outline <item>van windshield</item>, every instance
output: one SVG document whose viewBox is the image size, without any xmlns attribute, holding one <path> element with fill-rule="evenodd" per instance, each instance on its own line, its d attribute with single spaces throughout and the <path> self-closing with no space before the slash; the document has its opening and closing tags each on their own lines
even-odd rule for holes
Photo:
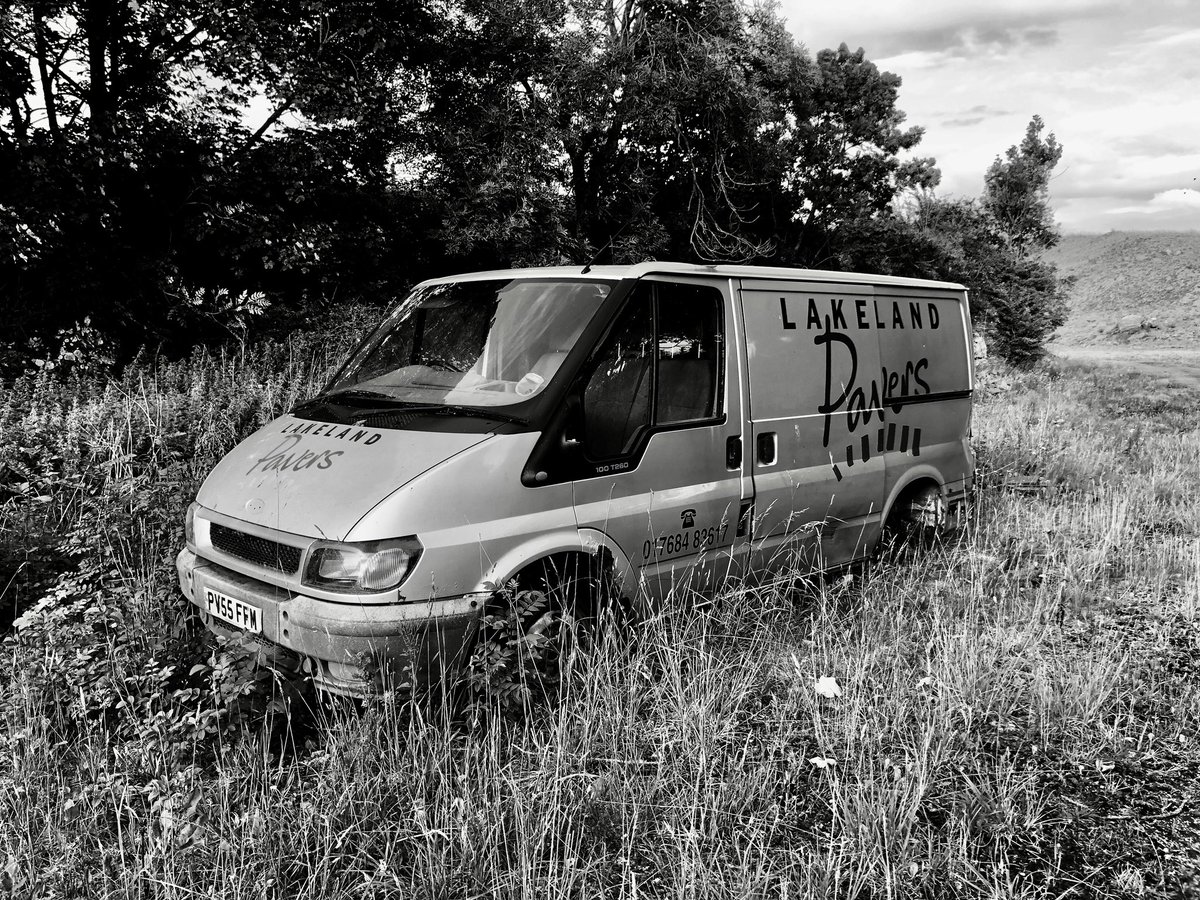
<svg viewBox="0 0 1200 900">
<path fill-rule="evenodd" d="M 613 282 L 527 280 L 510 279 L 439 283 L 417 288 L 385 320 L 345 366 L 322 396 L 332 399 L 340 394 L 359 394 L 373 401 L 477 407 L 499 407 L 521 402 L 541 392 L 556 374 L 567 354 L 612 289 Z"/>
</svg>

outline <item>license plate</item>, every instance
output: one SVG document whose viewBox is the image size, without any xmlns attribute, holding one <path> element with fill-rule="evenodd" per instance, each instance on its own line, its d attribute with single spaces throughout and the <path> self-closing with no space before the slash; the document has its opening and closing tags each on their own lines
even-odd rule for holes
<svg viewBox="0 0 1200 900">
<path fill-rule="evenodd" d="M 258 608 L 209 588 L 205 588 L 205 596 L 207 608 L 210 614 L 228 623 L 253 633 L 262 633 L 262 612 Z"/>
</svg>

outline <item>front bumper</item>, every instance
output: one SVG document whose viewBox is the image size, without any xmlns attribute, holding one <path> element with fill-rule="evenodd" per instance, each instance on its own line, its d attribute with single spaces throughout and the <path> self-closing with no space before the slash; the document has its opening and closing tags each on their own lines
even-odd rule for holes
<svg viewBox="0 0 1200 900">
<path fill-rule="evenodd" d="M 182 592 L 197 609 L 207 629 L 221 635 L 254 639 L 268 655 L 289 657 L 324 690 L 343 695 L 364 696 L 416 677 L 422 679 L 436 678 L 471 647 L 489 594 L 481 593 L 425 601 L 388 604 L 338 603 L 320 600 L 262 582 L 203 559 L 186 548 L 177 555 L 176 566 Z M 262 634 L 247 633 L 211 615 L 204 598 L 208 588 L 258 608 L 262 618 Z"/>
</svg>

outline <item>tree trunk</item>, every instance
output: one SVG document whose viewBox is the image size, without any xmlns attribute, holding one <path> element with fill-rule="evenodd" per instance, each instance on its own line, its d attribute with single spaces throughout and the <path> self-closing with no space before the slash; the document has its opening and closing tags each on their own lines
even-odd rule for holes
<svg viewBox="0 0 1200 900">
<path fill-rule="evenodd" d="M 574 148 L 568 150 L 571 167 L 571 182 L 575 215 L 573 228 L 576 247 L 582 249 L 589 238 L 589 224 L 588 183 L 586 165 L 586 154 L 582 149 Z"/>
<path fill-rule="evenodd" d="M 109 76 L 107 58 L 112 9 L 110 0 L 91 0 L 85 5 L 83 17 L 88 50 L 89 82 L 87 96 L 89 111 L 89 130 L 92 143 L 102 142 L 109 137 L 111 129 L 111 95 L 109 91 Z"/>
<path fill-rule="evenodd" d="M 17 147 L 24 147 L 27 142 L 27 123 L 22 113 L 18 99 L 14 97 L 10 100 L 9 109 L 13 124 L 14 142 Z"/>
<path fill-rule="evenodd" d="M 35 1 L 32 5 L 32 24 L 38 68 L 47 119 L 47 125 L 53 139 L 57 141 L 60 135 L 55 98 L 48 60 L 48 49 L 45 32 L 45 15 L 44 4 Z"/>
<path fill-rule="evenodd" d="M 277 107 L 273 111 L 258 129 L 239 147 L 235 151 L 230 158 L 231 163 L 239 161 L 247 153 L 260 141 L 273 124 L 292 106 L 294 101 L 293 97 L 288 97 Z"/>
</svg>

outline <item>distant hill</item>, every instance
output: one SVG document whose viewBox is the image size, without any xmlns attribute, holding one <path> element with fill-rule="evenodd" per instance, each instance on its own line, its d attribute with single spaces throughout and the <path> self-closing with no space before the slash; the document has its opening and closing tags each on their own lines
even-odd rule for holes
<svg viewBox="0 0 1200 900">
<path fill-rule="evenodd" d="M 1060 275 L 1076 277 L 1071 293 L 1069 321 L 1058 333 L 1054 343 L 1077 346 L 1140 345 L 1167 348 L 1200 348 L 1200 231 L 1186 232 L 1114 232 L 1098 235 L 1067 235 L 1046 257 L 1058 266 Z"/>
</svg>

